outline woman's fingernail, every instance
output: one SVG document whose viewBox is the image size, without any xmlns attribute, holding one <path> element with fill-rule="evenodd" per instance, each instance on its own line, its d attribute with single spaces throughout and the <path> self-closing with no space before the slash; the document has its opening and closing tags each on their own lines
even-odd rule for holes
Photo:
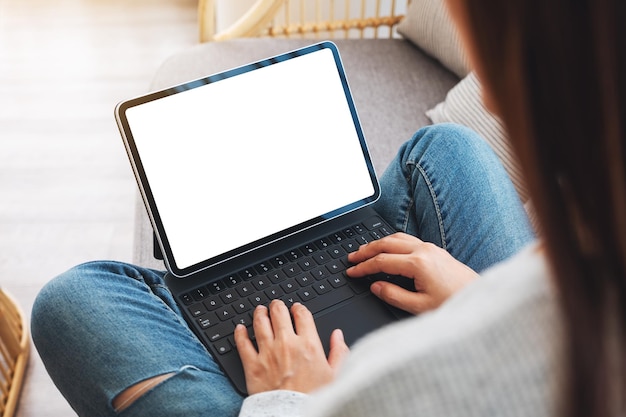
<svg viewBox="0 0 626 417">
<path fill-rule="evenodd" d="M 378 282 L 374 282 L 370 287 L 370 290 L 374 295 L 379 296 L 382 288 L 382 284 Z"/>
</svg>

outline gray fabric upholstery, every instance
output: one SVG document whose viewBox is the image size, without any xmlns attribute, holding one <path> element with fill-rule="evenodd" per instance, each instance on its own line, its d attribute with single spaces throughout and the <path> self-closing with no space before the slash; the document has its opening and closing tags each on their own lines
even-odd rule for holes
<svg viewBox="0 0 626 417">
<path fill-rule="evenodd" d="M 376 170 L 380 175 L 404 141 L 408 140 L 417 129 L 430 123 L 425 112 L 444 99 L 447 92 L 459 81 L 458 77 L 447 70 L 434 60 L 408 42 L 400 39 L 369 39 L 365 40 L 336 40 L 355 102 Z M 202 44 L 169 58 L 157 72 L 151 86 L 152 91 L 170 86 L 311 44 L 312 40 L 292 39 L 241 39 L 226 42 Z M 142 203 L 137 201 L 134 250 L 134 262 L 146 267 L 163 268 L 162 262 L 155 260 L 152 255 L 152 231 Z"/>
</svg>

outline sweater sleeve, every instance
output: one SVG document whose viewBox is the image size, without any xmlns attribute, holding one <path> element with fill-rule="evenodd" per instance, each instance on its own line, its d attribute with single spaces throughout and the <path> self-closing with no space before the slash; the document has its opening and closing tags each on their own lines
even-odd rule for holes
<svg viewBox="0 0 626 417">
<path fill-rule="evenodd" d="M 249 396 L 244 401 L 238 417 L 279 417 L 283 416 L 296 417 L 301 415 L 302 405 L 305 401 L 308 395 L 294 391 L 282 390 L 270 391 Z"/>
</svg>

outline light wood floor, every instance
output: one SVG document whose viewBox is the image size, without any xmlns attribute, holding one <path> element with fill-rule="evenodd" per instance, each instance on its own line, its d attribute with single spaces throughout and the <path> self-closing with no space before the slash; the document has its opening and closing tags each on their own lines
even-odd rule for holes
<svg viewBox="0 0 626 417">
<path fill-rule="evenodd" d="M 196 43 L 196 0 L 0 0 L 0 285 L 14 295 L 28 316 L 36 293 L 50 278 L 80 262 L 108 258 L 131 261 L 131 252 L 135 185 L 113 117 L 113 108 L 118 101 L 146 91 L 152 75 L 165 57 Z M 69 416 L 75 415 L 55 389 L 35 351 L 33 351 L 18 416 Z"/>
</svg>

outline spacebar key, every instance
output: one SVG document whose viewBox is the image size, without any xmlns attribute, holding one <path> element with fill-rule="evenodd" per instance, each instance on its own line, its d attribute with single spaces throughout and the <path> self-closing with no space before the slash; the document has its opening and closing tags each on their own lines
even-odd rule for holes
<svg viewBox="0 0 626 417">
<path fill-rule="evenodd" d="M 324 294 L 304 303 L 303 304 L 314 314 L 334 305 L 339 303 L 352 297 L 354 293 L 353 293 L 351 289 L 347 287 L 339 287 L 339 288 Z"/>
</svg>

